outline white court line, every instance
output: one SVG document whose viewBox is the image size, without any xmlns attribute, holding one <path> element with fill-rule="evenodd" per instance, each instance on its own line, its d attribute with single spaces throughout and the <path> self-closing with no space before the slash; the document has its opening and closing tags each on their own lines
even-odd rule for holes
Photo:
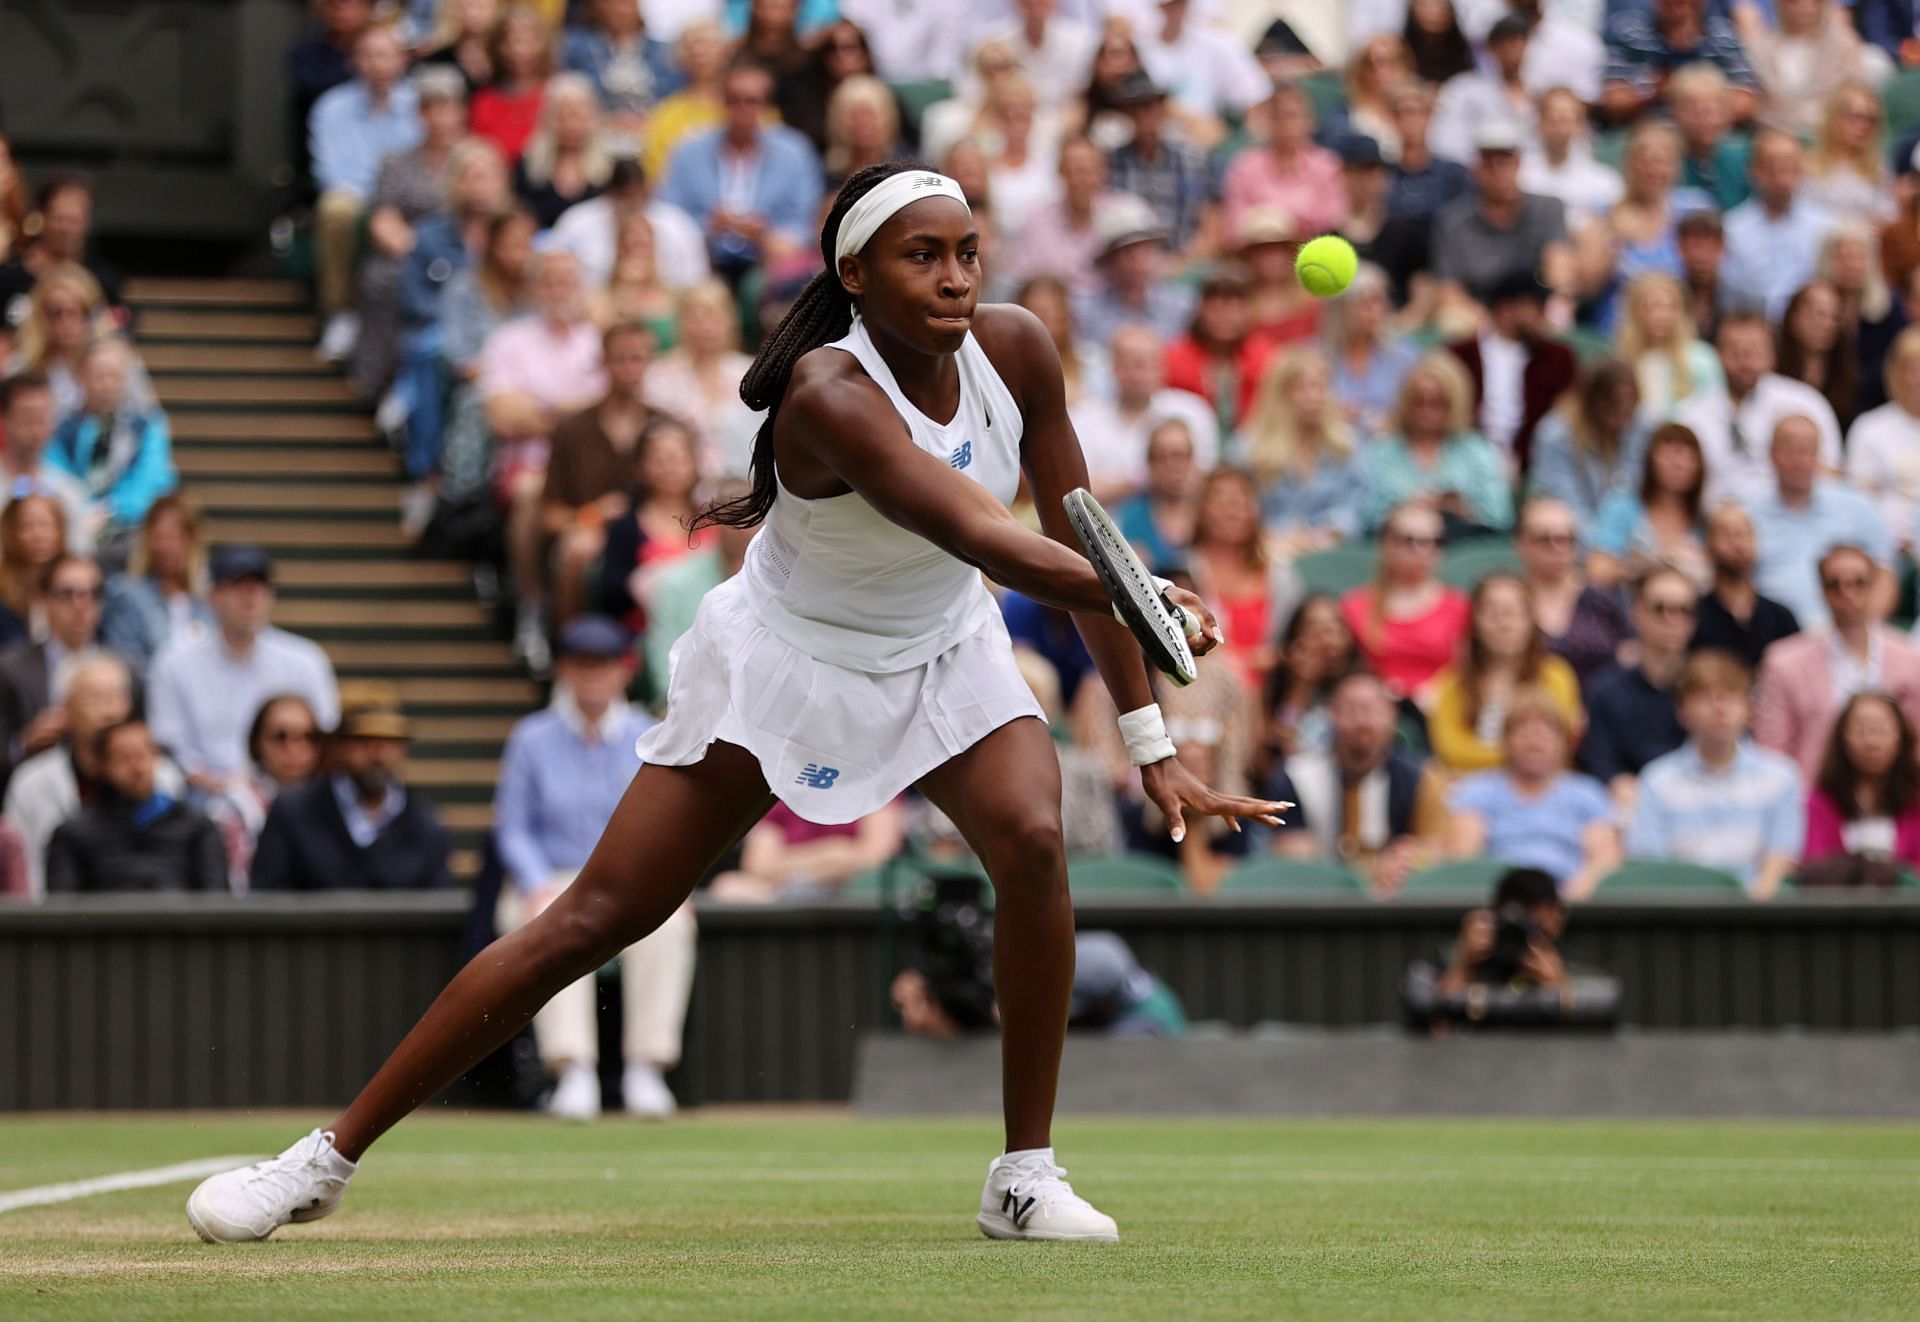
<svg viewBox="0 0 1920 1322">
<path fill-rule="evenodd" d="M 113 1174 L 84 1180 L 41 1186 L 0 1193 L 0 1213 L 63 1202 L 103 1193 L 150 1187 L 202 1177 L 248 1164 L 258 1158 L 246 1156 L 228 1156 L 203 1159 L 162 1167 Z"/>
</svg>

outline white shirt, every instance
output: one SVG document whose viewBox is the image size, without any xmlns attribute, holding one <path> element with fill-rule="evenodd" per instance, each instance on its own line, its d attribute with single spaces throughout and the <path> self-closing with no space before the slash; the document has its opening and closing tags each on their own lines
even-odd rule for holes
<svg viewBox="0 0 1920 1322">
<path fill-rule="evenodd" d="M 1178 39 L 1170 44 L 1161 40 L 1162 26 L 1157 20 L 1139 32 L 1135 39 L 1143 66 L 1159 86 L 1168 91 L 1177 104 L 1193 113 L 1219 116 L 1242 113 L 1271 95 L 1272 81 L 1249 48 L 1221 29 L 1200 25 L 1189 15 Z M 1088 76 L 1083 73 L 1077 86 L 1084 87 Z"/>
<path fill-rule="evenodd" d="M 1090 481 L 1096 485 L 1141 485 L 1145 483 L 1147 442 L 1155 425 L 1174 417 L 1186 423 L 1193 438 L 1195 464 L 1202 472 L 1215 466 L 1219 452 L 1218 420 L 1211 406 L 1202 397 L 1178 388 L 1164 387 L 1151 396 L 1147 409 L 1131 421 L 1111 402 L 1089 397 L 1070 410 L 1070 417 L 1085 452 Z"/>
<path fill-rule="evenodd" d="M 1834 704 L 1836 711 L 1857 693 L 1878 691 L 1881 687 L 1884 659 L 1884 638 L 1880 628 L 1868 628 L 1868 656 L 1863 660 L 1857 657 L 1836 631 L 1828 633 L 1826 638 Z"/>
<path fill-rule="evenodd" d="M 1595 24 L 1585 24 L 1564 14 L 1547 11 L 1530 32 L 1521 68 L 1521 82 L 1535 100 L 1555 86 L 1565 86 L 1589 105 L 1599 101 L 1607 55 Z"/>
<path fill-rule="evenodd" d="M 698 20 L 724 21 L 724 0 L 639 0 L 645 26 L 646 35 L 650 38 L 670 43 L 676 41 L 687 25 Z"/>
<path fill-rule="evenodd" d="M 1506 457 L 1511 458 L 1515 436 L 1524 418 L 1524 374 L 1528 353 L 1522 344 L 1484 331 L 1479 338 L 1483 375 L 1481 431 Z"/>
<path fill-rule="evenodd" d="M 307 700 L 321 729 L 332 729 L 339 717 L 338 691 L 331 664 L 321 648 L 305 638 L 270 627 L 258 637 L 246 658 L 233 657 L 217 627 L 197 636 L 171 639 L 153 661 L 148 684 L 149 725 L 155 738 L 190 773 L 232 774 L 248 766 L 247 733 L 261 705 L 269 698 L 288 693 Z"/>
<path fill-rule="evenodd" d="M 1505 120 L 1517 127 L 1530 140 L 1538 113 L 1524 97 L 1516 104 L 1497 77 L 1479 73 L 1461 73 L 1446 81 L 1437 96 L 1429 134 L 1429 148 L 1435 156 L 1471 166 L 1477 159 L 1476 135 L 1483 124 Z"/>
<path fill-rule="evenodd" d="M 1709 505 L 1732 499 L 1752 506 L 1775 488 L 1770 452 L 1774 429 L 1782 418 L 1799 414 L 1813 419 L 1821 434 L 1820 461 L 1824 468 L 1839 471 L 1842 461 L 1840 430 L 1832 409 L 1823 396 L 1808 385 L 1774 373 L 1765 374 L 1736 411 L 1726 390 L 1697 391 L 1675 410 L 1675 419 L 1692 429 L 1701 442 L 1707 463 Z M 1742 444 L 1736 445 L 1734 434 L 1736 422 Z"/>
<path fill-rule="evenodd" d="M 1846 474 L 1852 485 L 1874 500 L 1889 531 L 1903 540 L 1912 538 L 1920 505 L 1920 417 L 1907 413 L 1898 403 L 1890 402 L 1860 416 L 1848 432 L 1846 446 Z"/>
<path fill-rule="evenodd" d="M 1589 144 L 1582 142 L 1571 146 L 1566 161 L 1556 166 L 1550 162 L 1541 148 L 1532 145 L 1523 151 L 1519 181 L 1523 192 L 1558 198 L 1566 208 L 1569 230 L 1578 229 L 1607 214 L 1623 195 L 1624 185 L 1618 172 L 1594 159 Z"/>
<path fill-rule="evenodd" d="M 978 78 L 972 73 L 972 53 L 991 40 L 1003 43 L 1031 82 L 1038 105 L 1052 108 L 1078 96 L 1088 84 L 1094 52 L 1098 45 L 1098 33 L 1082 24 L 1054 17 L 1047 22 L 1038 46 L 1029 42 L 1023 22 L 1016 21 L 987 31 L 972 47 L 968 57 L 968 67 L 962 79 L 963 95 L 977 87 Z"/>
<path fill-rule="evenodd" d="M 839 0 L 840 17 L 855 23 L 865 35 L 879 75 L 888 82 L 952 80 L 960 73 L 961 55 L 968 49 L 967 21 L 969 7 L 940 0 Z"/>
<path fill-rule="evenodd" d="M 617 257 L 618 222 L 613 199 L 603 196 L 575 204 L 565 211 L 549 232 L 554 240 L 579 260 L 585 285 L 595 290 L 607 286 Z M 654 197 L 643 208 L 654 231 L 656 265 L 662 283 L 678 292 L 707 279 L 710 273 L 706 245 L 699 226 L 682 208 Z"/>
</svg>

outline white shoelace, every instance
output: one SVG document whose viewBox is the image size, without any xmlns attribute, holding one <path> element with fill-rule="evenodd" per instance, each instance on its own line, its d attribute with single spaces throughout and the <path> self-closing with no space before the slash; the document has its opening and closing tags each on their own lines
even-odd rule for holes
<svg viewBox="0 0 1920 1322">
<path fill-rule="evenodd" d="M 1037 1207 L 1047 1207 L 1068 1201 L 1085 1204 L 1065 1179 L 1066 1169 L 1050 1162 L 1036 1160 L 1011 1167 L 1016 1177 L 1012 1186 L 1023 1199 L 1031 1198 Z M 1024 1215 L 1018 1219 L 1024 1223 Z"/>
<path fill-rule="evenodd" d="M 318 1170 L 324 1179 L 328 1174 L 321 1161 L 332 1148 L 333 1137 L 330 1132 L 323 1131 L 302 1140 L 291 1152 L 254 1166 L 243 1186 L 249 1199 L 263 1210 L 275 1210 L 304 1193 L 312 1170 Z M 255 1185 L 265 1185 L 271 1192 L 265 1199 L 256 1193 Z"/>
</svg>

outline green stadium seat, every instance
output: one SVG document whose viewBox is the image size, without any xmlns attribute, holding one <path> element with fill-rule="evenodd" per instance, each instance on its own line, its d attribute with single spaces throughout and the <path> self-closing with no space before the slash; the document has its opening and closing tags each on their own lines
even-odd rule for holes
<svg viewBox="0 0 1920 1322">
<path fill-rule="evenodd" d="M 1672 860 L 1643 860 L 1627 862 L 1604 878 L 1599 884 L 1598 893 L 1604 895 L 1635 891 L 1701 892 L 1744 893 L 1744 887 L 1736 877 L 1716 869 Z"/>
<path fill-rule="evenodd" d="M 855 874 L 843 884 L 841 892 L 844 896 L 877 899 L 884 894 L 891 873 L 892 898 L 897 902 L 927 876 L 956 871 L 984 877 L 982 869 L 972 860 L 945 862 L 927 859 L 911 853 L 902 853 L 881 866 Z M 986 893 L 990 903 L 992 893 L 990 886 Z"/>
<path fill-rule="evenodd" d="M 894 82 L 891 87 L 901 112 L 903 135 L 909 141 L 918 141 L 924 113 L 932 106 L 953 96 L 952 84 L 943 80 Z"/>
<path fill-rule="evenodd" d="M 1186 889 L 1181 874 L 1175 865 L 1157 856 L 1140 854 L 1126 854 L 1117 856 L 1070 859 L 1068 865 L 1070 889 L 1075 894 L 1090 892 L 1146 892 L 1179 893 Z"/>
<path fill-rule="evenodd" d="M 1887 118 L 1887 132 L 1889 139 L 1897 141 L 1920 123 L 1920 70 L 1907 70 L 1900 73 L 1882 88 L 1882 97 Z"/>
<path fill-rule="evenodd" d="M 1438 577 L 1444 582 L 1459 589 L 1471 591 L 1482 578 L 1497 572 L 1518 572 L 1518 560 L 1510 542 L 1504 539 L 1486 539 L 1465 542 L 1447 551 L 1438 570 Z"/>
<path fill-rule="evenodd" d="M 1293 567 L 1305 592 L 1323 593 L 1337 597 L 1370 581 L 1374 571 L 1377 552 L 1372 543 L 1336 547 L 1302 556 L 1294 561 Z"/>
<path fill-rule="evenodd" d="M 1347 105 L 1343 75 L 1336 71 L 1324 71 L 1306 76 L 1297 80 L 1299 85 L 1306 91 L 1311 100 L 1316 120 L 1323 122 Z"/>
<path fill-rule="evenodd" d="M 1603 333 L 1581 327 L 1574 327 L 1565 334 L 1564 340 L 1575 352 L 1580 362 L 1584 364 L 1615 353 L 1616 349 L 1611 339 Z"/>
<path fill-rule="evenodd" d="M 1354 896 L 1367 889 L 1364 880 L 1341 866 L 1331 863 L 1268 857 L 1250 861 L 1237 868 L 1224 879 L 1220 893 L 1245 894 L 1317 894 L 1331 896 Z"/>
<path fill-rule="evenodd" d="M 1472 859 L 1434 865 L 1411 875 L 1402 887 L 1401 894 L 1438 895 L 1471 895 L 1477 898 L 1489 897 L 1495 884 L 1513 865 L 1499 859 Z"/>
</svg>

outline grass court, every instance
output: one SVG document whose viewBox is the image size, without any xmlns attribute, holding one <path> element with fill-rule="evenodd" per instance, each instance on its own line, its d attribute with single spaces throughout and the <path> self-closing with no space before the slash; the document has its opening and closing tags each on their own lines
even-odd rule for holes
<svg viewBox="0 0 1920 1322">
<path fill-rule="evenodd" d="M 658 1127 L 617 1120 L 571 1128 L 533 1117 L 419 1117 L 376 1147 L 334 1218 L 282 1230 L 265 1244 L 218 1248 L 198 1242 L 180 1211 L 191 1181 L 0 1213 L 0 1318 L 636 1318 L 1488 1318 L 1912 1318 L 1920 1315 L 1920 1126 L 1722 1123 L 1066 1121 L 1056 1136 L 1075 1187 L 1121 1223 L 1121 1245 L 994 1244 L 972 1225 L 998 1126 L 985 1121 L 866 1121 L 818 1111 L 791 1114 L 709 1112 Z M 0 1119 L 0 1193 L 216 1156 L 277 1152 L 320 1116 L 123 1115 Z"/>
</svg>

